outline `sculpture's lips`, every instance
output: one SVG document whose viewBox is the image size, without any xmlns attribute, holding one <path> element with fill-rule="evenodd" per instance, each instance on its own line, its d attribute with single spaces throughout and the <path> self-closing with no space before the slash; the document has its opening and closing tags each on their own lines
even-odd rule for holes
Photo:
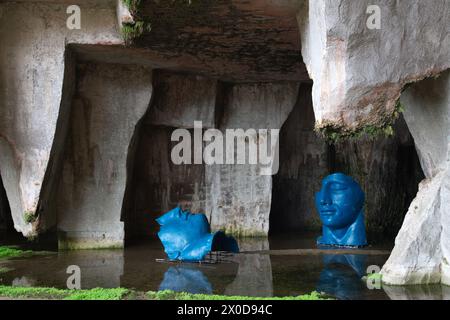
<svg viewBox="0 0 450 320">
<path fill-rule="evenodd" d="M 337 210 L 334 208 L 322 208 L 320 211 L 322 215 L 333 215 L 335 214 Z"/>
</svg>

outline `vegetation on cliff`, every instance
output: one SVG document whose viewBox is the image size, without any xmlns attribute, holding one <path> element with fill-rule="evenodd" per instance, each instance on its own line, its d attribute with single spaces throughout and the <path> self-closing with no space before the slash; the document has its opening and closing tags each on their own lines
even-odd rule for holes
<svg viewBox="0 0 450 320">
<path fill-rule="evenodd" d="M 394 130 L 393 125 L 403 111 L 404 109 L 399 100 L 398 99 L 394 111 L 390 114 L 380 118 L 377 124 L 367 124 L 352 128 L 348 128 L 335 123 L 324 123 L 315 128 L 316 132 L 328 142 L 328 143 L 333 144 L 346 140 L 355 140 L 364 137 L 374 139 L 380 136 L 384 136 L 389 137 L 394 135 Z"/>
</svg>

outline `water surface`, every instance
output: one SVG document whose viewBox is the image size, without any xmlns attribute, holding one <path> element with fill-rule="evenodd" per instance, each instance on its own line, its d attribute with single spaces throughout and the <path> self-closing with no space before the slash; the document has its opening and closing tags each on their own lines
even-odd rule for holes
<svg viewBox="0 0 450 320">
<path fill-rule="evenodd" d="M 239 240 L 242 253 L 228 256 L 213 257 L 217 263 L 205 264 L 177 263 L 161 262 L 165 255 L 159 242 L 147 242 L 136 245 L 129 246 L 123 250 L 89 250 L 56 252 L 52 254 L 13 259 L 0 262 L 0 267 L 7 267 L 14 270 L 0 275 L 0 283 L 4 285 L 27 286 L 40 286 L 66 288 L 66 283 L 69 276 L 66 271 L 69 266 L 76 265 L 80 267 L 82 289 L 101 287 L 107 288 L 124 287 L 141 291 L 168 289 L 196 293 L 208 293 L 232 295 L 271 296 L 290 296 L 319 291 L 340 299 L 441 299 L 450 298 L 450 288 L 438 286 L 387 287 L 370 290 L 365 282 L 361 279 L 370 265 L 382 266 L 389 256 L 385 254 L 333 254 L 318 254 L 282 255 L 257 252 L 260 251 L 290 249 L 315 248 L 314 237 L 295 237 L 285 236 L 268 239 Z"/>
</svg>

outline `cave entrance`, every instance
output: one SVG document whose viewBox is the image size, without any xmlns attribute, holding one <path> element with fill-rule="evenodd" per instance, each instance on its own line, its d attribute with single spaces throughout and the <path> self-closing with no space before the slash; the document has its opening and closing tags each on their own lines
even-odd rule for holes
<svg viewBox="0 0 450 320">
<path fill-rule="evenodd" d="M 12 219 L 10 205 L 7 196 L 6 191 L 3 184 L 1 173 L 0 174 L 0 240 L 1 240 L 15 233 L 14 224 Z"/>
<path fill-rule="evenodd" d="M 302 232 L 315 220 L 314 203 L 314 193 L 320 185 L 320 180 L 329 172 L 327 161 L 327 144 L 317 136 L 314 130 L 315 120 L 311 95 L 312 85 L 301 84 L 297 101 L 288 118 L 280 130 L 280 156 L 279 161 L 280 165 L 278 173 L 273 176 L 272 204 L 271 209 L 269 235 L 276 235 L 282 233 L 293 233 Z"/>
<path fill-rule="evenodd" d="M 394 124 L 394 135 L 390 137 L 362 138 L 356 141 L 343 141 L 330 146 L 314 132 L 315 119 L 311 99 L 312 86 L 304 83 L 300 89 L 298 102 L 280 131 L 280 170 L 273 178 L 272 206 L 270 216 L 270 236 L 276 236 L 281 234 L 298 235 L 310 231 L 315 235 L 320 233 L 321 224 L 315 209 L 314 196 L 321 186 L 321 180 L 330 173 L 342 172 L 355 178 L 360 184 L 366 194 L 365 214 L 368 239 L 370 244 L 385 243 L 392 244 L 401 226 L 408 207 L 418 191 L 418 184 L 424 177 L 412 137 L 402 116 Z"/>
<path fill-rule="evenodd" d="M 206 195 L 205 186 L 205 164 L 199 164 L 174 164 L 171 158 L 172 148 L 180 142 L 171 140 L 172 134 L 176 129 L 188 130 L 190 136 L 194 137 L 193 120 L 201 119 L 206 127 L 215 122 L 214 113 L 216 102 L 216 83 L 207 78 L 159 70 L 154 72 L 153 79 L 153 94 L 148 111 L 137 126 L 129 152 L 127 163 L 128 177 L 122 212 L 122 219 L 125 229 L 125 246 L 138 244 L 144 241 L 157 242 L 157 233 L 160 227 L 155 220 L 164 213 L 180 205 L 184 210 L 188 209 L 192 212 L 205 212 Z M 194 139 L 192 139 L 192 150 L 194 150 Z M 195 155 L 192 151 L 192 160 Z"/>
<path fill-rule="evenodd" d="M 148 117 L 144 119 L 136 133 L 138 137 L 135 147 L 132 172 L 130 176 L 131 180 L 126 192 L 124 206 L 125 244 L 128 245 L 147 240 L 151 241 L 155 240 L 159 227 L 155 220 L 164 213 L 180 205 L 184 209 L 188 209 L 192 212 L 204 212 L 205 196 L 205 165 L 186 164 L 174 165 L 170 159 L 172 146 L 171 139 L 172 132 L 178 128 L 154 125 L 148 122 Z"/>
</svg>

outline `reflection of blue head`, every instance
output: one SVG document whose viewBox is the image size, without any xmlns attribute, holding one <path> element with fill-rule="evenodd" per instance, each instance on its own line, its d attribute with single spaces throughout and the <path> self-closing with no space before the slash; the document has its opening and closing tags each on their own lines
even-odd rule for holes
<svg viewBox="0 0 450 320">
<path fill-rule="evenodd" d="M 170 290 L 178 292 L 187 292 L 197 294 L 212 294 L 213 290 L 211 284 L 201 270 L 198 269 L 191 266 L 180 265 L 175 267 L 171 267 L 165 272 L 163 280 L 160 285 L 159 290 Z"/>
<path fill-rule="evenodd" d="M 177 207 L 155 220 L 161 225 L 158 235 L 165 249 L 166 253 L 171 260 L 198 261 L 203 260 L 208 253 L 212 251 L 224 251 L 239 252 L 235 239 L 225 236 L 222 232 L 210 233 L 210 226 L 206 217 L 204 214 L 193 214 L 187 211 L 183 212 L 181 208 Z"/>
<path fill-rule="evenodd" d="M 355 246 L 362 246 L 367 244 L 364 225 L 363 208 L 365 198 L 364 193 L 356 181 L 350 177 L 341 173 L 337 173 L 327 176 L 322 182 L 322 187 L 320 191 L 316 193 L 315 203 L 323 225 L 323 236 L 318 240 L 319 244 L 330 245 Z"/>
<path fill-rule="evenodd" d="M 366 261 L 366 255 L 324 255 L 323 257 L 324 267 L 321 273 L 317 287 L 317 291 L 326 293 L 334 297 L 342 300 L 349 299 L 360 299 L 362 294 L 366 288 L 360 278 L 365 275 Z"/>
</svg>

